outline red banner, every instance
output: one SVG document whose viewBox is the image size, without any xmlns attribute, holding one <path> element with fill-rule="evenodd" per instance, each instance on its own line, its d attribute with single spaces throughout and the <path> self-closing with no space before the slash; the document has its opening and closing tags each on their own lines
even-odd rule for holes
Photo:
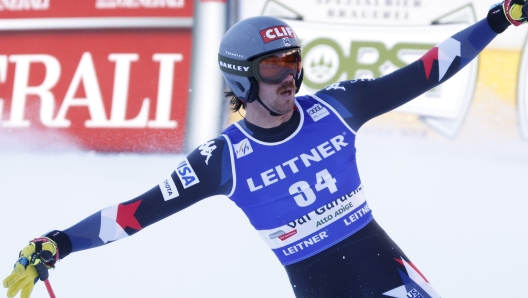
<svg viewBox="0 0 528 298">
<path fill-rule="evenodd" d="M 18 139 L 37 148 L 56 148 L 59 141 L 88 150 L 115 152 L 180 152 L 183 148 L 189 85 L 192 35 L 191 31 L 193 2 L 188 0 L 88 0 L 82 1 L 60 0 L 0 0 L 0 37 L 2 44 L 0 51 L 0 148 L 6 137 Z M 140 23 L 138 16 L 149 21 Z"/>
<path fill-rule="evenodd" d="M 30 129 L 37 131 L 53 130 L 81 147 L 101 151 L 159 151 L 172 152 L 181 150 L 185 123 L 189 81 L 191 36 L 187 30 L 151 30 L 62 31 L 1 33 L 2 42 L 0 58 L 0 101 L 4 101 L 2 117 L 0 121 L 0 131 L 8 129 L 13 132 Z"/>
<path fill-rule="evenodd" d="M 193 17 L 193 0 L 30 0 L 0 0 L 0 19 L 13 18 L 61 18 L 84 17 L 144 17 L 148 16 L 165 17 Z"/>
</svg>

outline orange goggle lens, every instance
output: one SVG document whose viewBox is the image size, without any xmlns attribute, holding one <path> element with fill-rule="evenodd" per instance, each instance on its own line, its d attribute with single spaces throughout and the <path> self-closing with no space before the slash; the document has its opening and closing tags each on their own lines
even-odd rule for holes
<svg viewBox="0 0 528 298">
<path fill-rule="evenodd" d="M 301 54 L 299 49 L 283 51 L 274 53 L 258 58 L 258 71 L 256 79 L 263 82 L 275 84 L 282 82 L 287 75 L 292 74 L 295 79 L 298 78 L 302 68 L 302 61 Z"/>
</svg>

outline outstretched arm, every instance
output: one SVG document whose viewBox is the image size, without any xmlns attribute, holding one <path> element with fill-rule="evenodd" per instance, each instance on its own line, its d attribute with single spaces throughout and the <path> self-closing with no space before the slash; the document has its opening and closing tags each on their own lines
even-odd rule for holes
<svg viewBox="0 0 528 298">
<path fill-rule="evenodd" d="M 511 24 L 506 17 L 501 6 L 492 9 L 487 18 L 461 31 L 434 47 L 418 60 L 390 74 L 380 78 L 369 80 L 357 80 L 340 82 L 341 89 L 331 88 L 321 90 L 315 94 L 332 105 L 334 105 L 352 128 L 357 130 L 370 119 L 394 109 L 404 104 L 446 81 L 472 61 L 494 38 Z M 524 5 L 528 8 L 528 4 Z"/>
<path fill-rule="evenodd" d="M 224 139 L 220 137 L 199 147 L 175 165 L 175 171 L 163 181 L 148 191 L 133 199 L 116 205 L 105 208 L 93 214 L 69 228 L 62 231 L 52 231 L 45 235 L 57 243 L 61 259 L 65 257 L 70 253 L 103 245 L 132 235 L 146 227 L 186 208 L 205 198 L 216 195 L 228 194 L 232 186 L 231 166 L 229 156 L 229 149 Z"/>
</svg>

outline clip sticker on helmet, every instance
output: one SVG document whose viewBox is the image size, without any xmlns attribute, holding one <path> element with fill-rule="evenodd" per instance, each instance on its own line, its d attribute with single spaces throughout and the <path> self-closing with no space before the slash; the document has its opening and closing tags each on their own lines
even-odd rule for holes
<svg viewBox="0 0 528 298">
<path fill-rule="evenodd" d="M 280 83 L 287 75 L 292 74 L 298 91 L 302 81 L 302 68 L 300 44 L 294 31 L 289 25 L 280 19 L 264 16 L 260 16 L 243 20 L 231 27 L 224 36 L 219 48 L 218 59 L 220 68 L 226 82 L 237 98 L 248 103 L 254 101 L 258 95 L 258 81 L 274 84 Z"/>
</svg>

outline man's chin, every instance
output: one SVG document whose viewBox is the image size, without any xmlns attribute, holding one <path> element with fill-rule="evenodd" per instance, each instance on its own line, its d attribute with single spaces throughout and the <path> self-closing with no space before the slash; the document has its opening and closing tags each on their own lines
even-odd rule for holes
<svg viewBox="0 0 528 298">
<path fill-rule="evenodd" d="M 281 110 L 277 112 L 280 112 L 282 114 L 288 113 L 289 112 L 294 109 L 295 104 L 294 99 L 295 98 L 290 98 L 292 99 L 287 99 L 287 102 L 282 105 L 281 106 Z"/>
</svg>

